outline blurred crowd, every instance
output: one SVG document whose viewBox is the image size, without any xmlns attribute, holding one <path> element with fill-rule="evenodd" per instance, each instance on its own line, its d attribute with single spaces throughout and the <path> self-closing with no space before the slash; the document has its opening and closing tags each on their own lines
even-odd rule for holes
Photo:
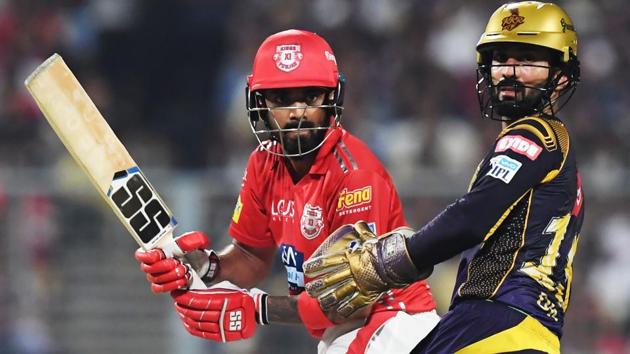
<svg viewBox="0 0 630 354">
<path fill-rule="evenodd" d="M 347 83 L 343 125 L 367 142 L 384 161 L 402 193 L 409 222 L 418 227 L 461 192 L 485 149 L 498 133 L 499 124 L 481 119 L 474 87 L 476 80 L 475 45 L 489 16 L 501 2 L 486 0 L 322 0 L 300 1 L 282 0 L 212 1 L 190 0 L 0 0 L 0 353 L 55 353 L 58 339 L 49 334 L 56 319 L 45 312 L 52 299 L 45 294 L 65 285 L 49 282 L 60 269 L 54 258 L 67 244 L 69 233 L 79 234 L 103 222 L 98 213 L 75 205 L 85 205 L 85 196 L 72 190 L 82 179 L 66 172 L 71 164 L 22 84 L 27 74 L 55 51 L 62 55 L 123 142 L 145 169 L 202 173 L 216 170 L 230 195 L 210 208 L 223 208 L 229 216 L 247 157 L 256 144 L 247 122 L 244 97 L 245 79 L 257 47 L 267 35 L 289 28 L 300 28 L 318 32 L 331 43 Z M 624 0 L 573 0 L 557 2 L 571 15 L 578 31 L 582 81 L 573 99 L 561 112 L 572 134 L 584 180 L 587 214 L 577 258 L 571 304 L 562 342 L 566 353 L 630 353 L 630 277 L 624 275 L 630 264 L 630 178 L 630 70 L 630 5 Z M 52 186 L 29 183 L 46 170 L 60 182 Z M 210 230 L 225 231 L 228 218 L 208 221 Z M 18 318 L 11 309 L 16 306 L 29 310 Z M 449 295 L 438 299 L 445 310 Z"/>
</svg>

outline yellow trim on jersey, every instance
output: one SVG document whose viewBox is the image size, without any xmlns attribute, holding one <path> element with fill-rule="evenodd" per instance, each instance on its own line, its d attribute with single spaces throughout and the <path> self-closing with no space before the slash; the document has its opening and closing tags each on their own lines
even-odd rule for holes
<svg viewBox="0 0 630 354">
<path fill-rule="evenodd" d="M 541 183 L 546 183 L 554 179 L 559 173 L 562 169 L 567 159 L 569 153 L 570 147 L 570 141 L 567 130 L 561 122 L 558 121 L 551 124 L 551 126 L 557 137 L 559 141 L 561 150 L 563 157 L 560 167 L 556 170 L 551 171 L 542 181 Z M 556 173 L 552 175 L 553 171 Z"/>
<path fill-rule="evenodd" d="M 568 308 L 571 290 L 572 281 L 573 273 L 573 261 L 579 242 L 580 235 L 578 233 L 573 241 L 572 245 L 567 257 L 568 259 L 567 264 L 565 268 L 565 273 L 567 280 L 567 290 L 564 299 L 562 303 L 564 312 L 566 312 L 567 308 Z"/>
<path fill-rule="evenodd" d="M 557 149 L 557 140 L 554 129 L 543 119 L 535 117 L 528 117 L 519 120 L 515 122 L 507 127 L 500 133 L 498 139 L 505 135 L 509 132 L 513 130 L 520 129 L 526 130 L 537 136 L 543 144 L 548 151 L 553 151 Z M 545 132 L 543 132 L 538 128 L 526 121 L 531 120 L 536 122 L 544 128 Z"/>
<path fill-rule="evenodd" d="M 513 123 L 504 129 L 499 135 L 497 140 L 513 130 L 520 129 L 526 130 L 537 136 L 548 151 L 553 151 L 557 149 L 559 144 L 563 157 L 559 168 L 551 170 L 542 180 L 541 183 L 547 183 L 557 177 L 562 169 L 567 159 L 570 148 L 570 140 L 565 127 L 560 121 L 550 121 L 550 122 L 538 117 L 527 117 Z M 538 128 L 532 125 L 528 120 L 536 122 L 542 126 L 545 131 L 543 132 Z"/>
<path fill-rule="evenodd" d="M 517 325 L 467 346 L 456 352 L 456 354 L 484 354 L 520 351 L 529 349 L 541 351 L 547 353 L 560 353 L 560 342 L 557 336 L 532 317 L 528 316 Z"/>
<path fill-rule="evenodd" d="M 490 297 L 494 297 L 501 286 L 505 280 L 514 268 L 518 255 L 525 243 L 526 231 L 528 227 L 529 215 L 531 208 L 531 204 L 534 192 L 531 188 L 528 192 L 529 192 L 528 205 L 521 237 L 521 242 L 518 249 L 514 253 L 512 263 L 509 269 L 505 273 L 503 277 L 499 283 L 498 283 Z"/>
<path fill-rule="evenodd" d="M 528 190 L 511 205 L 510 206 L 501 216 L 498 220 L 483 238 L 483 242 L 487 241 L 489 237 L 491 237 L 496 231 L 507 217 L 516 205 L 520 202 L 523 197 L 529 193 L 532 189 L 531 188 Z"/>
<path fill-rule="evenodd" d="M 485 236 L 482 242 L 482 248 L 483 246 L 483 242 L 487 241 L 487 239 L 493 235 L 509 214 L 518 203 L 529 193 L 530 193 L 528 210 L 527 213 L 525 224 L 527 224 L 527 221 L 531 204 L 531 198 L 533 194 L 531 188 L 527 191 L 520 197 L 506 210 L 495 224 L 489 231 Z M 518 253 L 524 244 L 525 230 L 528 228 L 525 226 L 521 243 L 518 250 L 515 254 L 512 265 L 499 284 L 492 293 L 491 297 L 494 295 L 500 286 L 504 281 L 506 277 L 511 271 L 513 269 L 515 260 Z M 467 274 L 466 281 L 462 282 L 462 283 L 457 290 L 457 295 L 462 296 L 460 292 L 463 286 L 467 284 L 470 279 L 470 275 L 471 267 L 469 266 L 467 270 Z"/>
</svg>

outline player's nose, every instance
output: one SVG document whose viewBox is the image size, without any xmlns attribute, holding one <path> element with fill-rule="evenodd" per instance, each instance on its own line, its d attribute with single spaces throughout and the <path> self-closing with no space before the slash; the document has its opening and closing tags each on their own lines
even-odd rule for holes
<svg viewBox="0 0 630 354">
<path fill-rule="evenodd" d="M 289 107 L 292 107 L 289 111 L 289 118 L 292 119 L 301 119 L 305 117 L 306 107 L 307 109 L 307 104 L 304 102 L 302 102 L 297 101 L 292 103 Z"/>
</svg>

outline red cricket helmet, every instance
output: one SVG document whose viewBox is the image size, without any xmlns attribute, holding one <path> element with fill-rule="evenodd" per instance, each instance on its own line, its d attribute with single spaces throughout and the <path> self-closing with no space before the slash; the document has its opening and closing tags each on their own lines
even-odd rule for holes
<svg viewBox="0 0 630 354">
<path fill-rule="evenodd" d="M 329 110 L 335 126 L 339 126 L 343 105 L 344 77 L 339 73 L 335 56 L 329 44 L 320 36 L 312 32 L 292 29 L 272 34 L 262 43 L 257 52 L 253 63 L 252 74 L 248 76 L 246 91 L 246 105 L 252 130 L 263 148 L 269 145 L 261 142 L 266 139 L 281 136 L 283 129 L 272 128 L 268 121 L 269 117 L 269 110 L 264 104 L 261 90 L 272 89 L 311 87 L 320 87 L 332 89 L 330 97 L 324 104 L 317 107 Z M 278 154 L 284 156 L 301 156 L 318 149 L 321 143 L 315 148 L 295 154 Z M 308 128 L 309 129 L 328 129 L 328 127 Z"/>
</svg>

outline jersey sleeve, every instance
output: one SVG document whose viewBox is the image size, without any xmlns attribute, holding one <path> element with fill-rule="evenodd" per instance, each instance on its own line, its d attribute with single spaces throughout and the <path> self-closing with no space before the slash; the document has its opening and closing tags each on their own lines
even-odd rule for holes
<svg viewBox="0 0 630 354">
<path fill-rule="evenodd" d="M 268 221 L 267 212 L 259 196 L 260 192 L 259 190 L 263 184 L 259 182 L 260 177 L 257 173 L 256 168 L 255 156 L 253 153 L 248 162 L 243 178 L 240 192 L 233 213 L 229 229 L 229 233 L 232 238 L 244 244 L 254 247 L 269 247 L 276 246 L 268 225 Z"/>
<path fill-rule="evenodd" d="M 450 205 L 408 240 L 408 248 L 412 259 L 419 269 L 441 262 L 487 239 L 500 224 L 518 201 L 532 188 L 539 184 L 551 180 L 558 172 L 563 162 L 563 154 L 555 140 L 555 136 L 543 135 L 536 127 L 527 126 L 505 131 L 495 143 L 492 149 L 482 162 L 468 193 Z"/>
<path fill-rule="evenodd" d="M 391 178 L 384 176 L 372 171 L 357 170 L 344 177 L 333 196 L 331 210 L 333 211 L 330 229 L 334 230 L 342 225 L 354 223 L 358 221 L 365 221 L 377 235 L 406 224 L 400 199 Z"/>
</svg>

